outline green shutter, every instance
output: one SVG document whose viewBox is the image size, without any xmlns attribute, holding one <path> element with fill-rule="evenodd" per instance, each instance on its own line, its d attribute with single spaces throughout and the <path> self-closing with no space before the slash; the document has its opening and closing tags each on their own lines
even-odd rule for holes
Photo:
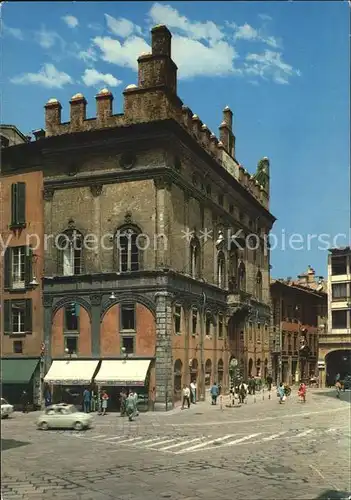
<svg viewBox="0 0 351 500">
<path fill-rule="evenodd" d="M 12 258 L 11 260 L 12 255 L 11 248 L 7 247 L 5 251 L 4 258 L 4 289 L 9 289 L 11 288 L 11 284 L 12 264 Z"/>
<path fill-rule="evenodd" d="M 25 248 L 25 286 L 28 287 L 30 286 L 30 282 L 32 281 L 33 277 L 33 268 L 32 264 L 33 258 L 33 252 L 32 248 L 29 246 Z"/>
<path fill-rule="evenodd" d="M 19 182 L 17 185 L 17 223 L 21 225 L 24 225 L 26 221 L 26 186 L 24 182 Z"/>
<path fill-rule="evenodd" d="M 26 299 L 25 302 L 25 332 L 28 333 L 32 333 L 32 299 Z"/>
<path fill-rule="evenodd" d="M 11 334 L 12 332 L 12 309 L 11 300 L 4 300 L 4 333 L 7 334 Z"/>
<path fill-rule="evenodd" d="M 17 223 L 17 184 L 15 183 L 14 182 L 11 186 L 11 225 L 16 225 Z"/>
</svg>

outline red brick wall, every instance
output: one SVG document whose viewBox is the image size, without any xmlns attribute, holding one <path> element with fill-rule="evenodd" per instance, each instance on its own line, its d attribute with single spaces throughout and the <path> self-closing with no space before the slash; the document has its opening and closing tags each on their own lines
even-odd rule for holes
<svg viewBox="0 0 351 500">
<path fill-rule="evenodd" d="M 64 308 L 61 308 L 55 313 L 52 324 L 52 335 L 51 356 L 56 357 L 65 356 L 64 347 Z M 91 356 L 91 324 L 88 312 L 80 305 L 79 312 L 80 331 L 78 339 L 78 355 L 87 357 Z"/>
<path fill-rule="evenodd" d="M 141 304 L 136 304 L 136 345 L 135 356 L 149 356 L 151 357 L 155 355 L 156 333 L 155 319 L 151 311 Z M 108 356 L 120 356 L 120 337 L 119 333 L 120 323 L 120 305 L 113 305 L 106 313 L 103 318 L 100 331 L 100 349 L 101 357 Z"/>
</svg>

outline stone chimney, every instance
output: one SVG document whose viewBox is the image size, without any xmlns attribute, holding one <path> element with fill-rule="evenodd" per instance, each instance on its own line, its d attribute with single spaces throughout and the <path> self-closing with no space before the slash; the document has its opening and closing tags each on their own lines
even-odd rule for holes
<svg viewBox="0 0 351 500">
<path fill-rule="evenodd" d="M 113 94 L 106 88 L 104 88 L 95 96 L 96 100 L 96 109 L 97 121 L 100 126 L 106 124 L 107 120 L 112 116 Z"/>
<path fill-rule="evenodd" d="M 62 107 L 60 103 L 57 99 L 53 98 L 46 103 L 45 108 L 45 120 L 46 136 L 55 135 L 57 131 L 61 124 L 61 113 Z"/>
<path fill-rule="evenodd" d="M 177 94 L 177 67 L 171 58 L 171 41 L 172 35 L 165 25 L 159 25 L 154 27 L 151 31 L 152 43 L 151 41 L 152 54 L 143 54 L 138 59 L 138 88 L 154 88 L 160 86 L 164 87 L 173 94 Z"/>
<path fill-rule="evenodd" d="M 314 283 L 315 281 L 315 271 L 309 264 L 307 272 L 307 279 L 308 283 Z"/>
<path fill-rule="evenodd" d="M 70 126 L 72 131 L 78 131 L 83 129 L 83 123 L 86 119 L 86 108 L 87 102 L 82 93 L 78 93 L 73 96 L 70 101 Z"/>
<path fill-rule="evenodd" d="M 227 105 L 223 111 L 223 120 L 219 128 L 220 134 L 220 141 L 224 144 L 224 148 L 227 152 L 229 154 L 235 159 L 235 137 L 232 131 L 233 121 L 233 113 Z"/>
</svg>

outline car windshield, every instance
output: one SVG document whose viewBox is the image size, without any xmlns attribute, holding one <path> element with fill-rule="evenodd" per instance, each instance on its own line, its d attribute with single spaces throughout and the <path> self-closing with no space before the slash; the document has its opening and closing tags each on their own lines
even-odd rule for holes
<svg viewBox="0 0 351 500">
<path fill-rule="evenodd" d="M 1 404 L 3 405 L 4 404 L 8 404 L 8 402 L 3 398 L 1 398 Z"/>
<path fill-rule="evenodd" d="M 64 409 L 66 413 L 76 413 L 77 411 L 76 407 L 74 406 L 69 406 L 65 408 Z"/>
</svg>

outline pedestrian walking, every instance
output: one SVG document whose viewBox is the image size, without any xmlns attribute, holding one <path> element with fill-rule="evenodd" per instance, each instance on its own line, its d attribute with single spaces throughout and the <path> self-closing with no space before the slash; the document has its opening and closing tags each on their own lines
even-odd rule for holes
<svg viewBox="0 0 351 500">
<path fill-rule="evenodd" d="M 130 392 L 126 400 L 126 413 L 129 419 L 129 421 L 132 421 L 135 415 L 136 411 L 135 399 L 133 394 L 134 393 Z"/>
<path fill-rule="evenodd" d="M 341 381 L 337 380 L 335 385 L 336 391 L 336 397 L 339 398 L 340 398 L 341 391 L 342 387 L 340 382 Z"/>
<path fill-rule="evenodd" d="M 251 395 L 255 395 L 256 389 L 256 383 L 255 378 L 251 375 L 248 382 L 248 386 L 249 394 Z"/>
<path fill-rule="evenodd" d="M 271 375 L 272 374 L 268 374 L 268 375 L 266 379 L 267 388 L 270 393 L 272 387 L 273 379 Z"/>
<path fill-rule="evenodd" d="M 277 395 L 279 398 L 279 403 L 281 404 L 286 400 L 285 389 L 283 382 L 281 382 L 277 390 Z"/>
<path fill-rule="evenodd" d="M 135 392 L 134 390 L 133 395 L 135 402 L 135 416 L 139 416 L 138 405 L 138 395 L 136 391 Z"/>
<path fill-rule="evenodd" d="M 196 404 L 197 392 L 197 387 L 196 382 L 197 381 L 193 380 L 190 385 L 191 397 L 191 402 L 192 404 Z"/>
<path fill-rule="evenodd" d="M 125 390 L 123 388 L 120 394 L 120 416 L 123 417 L 126 415 L 126 403 L 127 395 Z"/>
<path fill-rule="evenodd" d="M 306 395 L 307 389 L 306 385 L 302 382 L 299 387 L 298 391 L 298 395 L 301 400 L 305 403 L 306 401 Z"/>
<path fill-rule="evenodd" d="M 217 385 L 215 381 L 214 383 L 210 390 L 212 400 L 211 403 L 212 405 L 216 405 L 218 396 L 219 394 L 219 390 Z"/>
<path fill-rule="evenodd" d="M 188 410 L 190 407 L 190 396 L 191 392 L 189 388 L 186 384 L 183 385 L 182 396 L 182 404 L 181 409 L 183 410 L 186 402 L 187 406 Z"/>
<path fill-rule="evenodd" d="M 91 394 L 90 392 L 86 387 L 83 393 L 83 409 L 85 413 L 89 413 L 90 412 L 91 398 Z"/>
<path fill-rule="evenodd" d="M 245 402 L 247 395 L 247 386 L 244 382 L 240 382 L 242 383 L 239 385 L 238 391 L 239 399 L 239 403 L 243 404 Z"/>
<path fill-rule="evenodd" d="M 93 391 L 91 391 L 91 398 L 90 411 L 92 412 L 96 412 L 98 408 L 98 396 L 95 390 Z"/>
<path fill-rule="evenodd" d="M 106 415 L 106 411 L 108 406 L 109 397 L 105 390 L 104 392 L 103 390 L 102 397 L 102 415 L 104 416 Z"/>
<path fill-rule="evenodd" d="M 28 408 L 29 401 L 28 400 L 28 396 L 26 391 L 23 391 L 21 396 L 22 408 L 23 413 L 27 413 L 29 411 Z"/>
</svg>

